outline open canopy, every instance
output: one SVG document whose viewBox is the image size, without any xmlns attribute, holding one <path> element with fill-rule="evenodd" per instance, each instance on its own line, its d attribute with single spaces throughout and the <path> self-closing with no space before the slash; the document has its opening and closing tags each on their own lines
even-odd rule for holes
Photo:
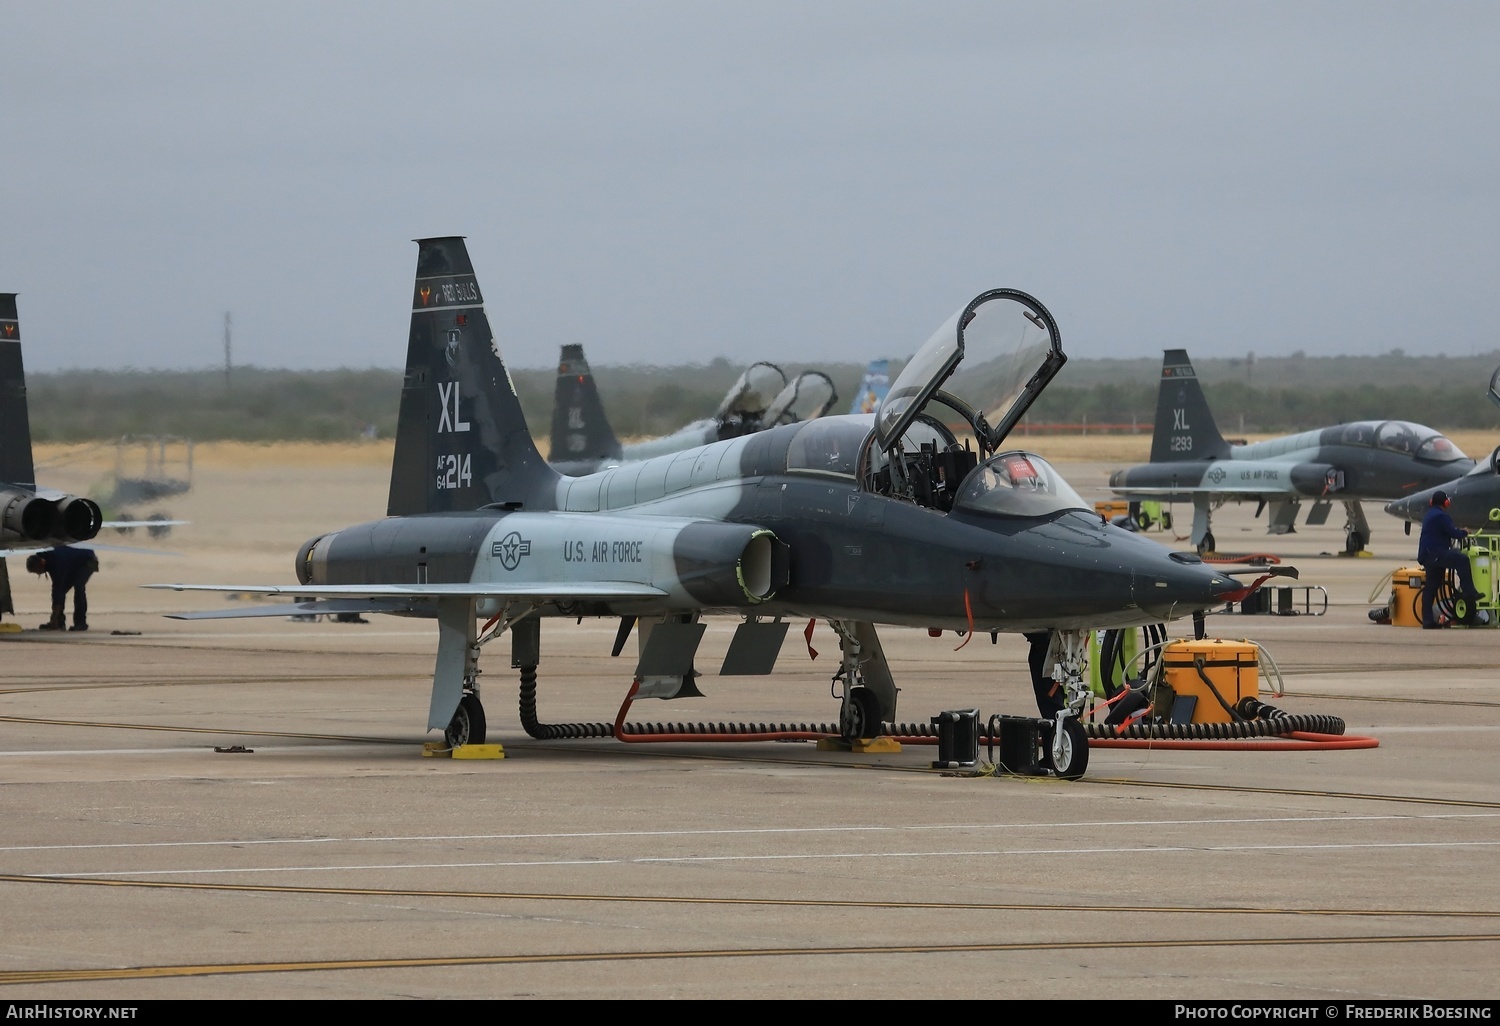
<svg viewBox="0 0 1500 1026">
<path fill-rule="evenodd" d="M 826 414 L 838 397 L 832 381 L 825 373 L 814 371 L 805 371 L 800 374 L 777 395 L 767 408 L 763 418 L 764 426 L 769 427 L 816 419 Z"/>
<path fill-rule="evenodd" d="M 1054 319 L 1037 299 L 1013 289 L 994 289 L 981 294 L 948 319 L 908 363 L 877 410 L 875 434 L 878 446 L 890 454 L 915 419 L 935 400 L 967 418 L 983 454 L 993 453 L 1066 360 Z"/>
</svg>

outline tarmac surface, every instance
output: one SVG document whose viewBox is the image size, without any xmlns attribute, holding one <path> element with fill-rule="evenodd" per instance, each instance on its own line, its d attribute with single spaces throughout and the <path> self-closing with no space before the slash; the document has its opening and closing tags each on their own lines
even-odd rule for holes
<svg viewBox="0 0 1500 1026">
<path fill-rule="evenodd" d="M 1500 766 L 1500 697 L 1494 689 L 1500 629 L 1425 631 L 1371 623 L 1389 591 L 1382 577 L 1410 560 L 1416 541 L 1374 507 L 1372 557 L 1342 558 L 1341 520 L 1270 539 L 1250 507 L 1225 507 L 1214 520 L 1221 551 L 1272 554 L 1300 570 L 1299 616 L 1212 614 L 1208 636 L 1256 640 L 1282 671 L 1284 696 L 1261 696 L 1287 712 L 1333 715 L 1379 747 L 1282 751 L 1095 747 L 1082 781 L 986 774 L 987 751 L 973 770 L 936 771 L 932 745 L 868 755 L 787 742 L 628 744 L 613 740 L 533 741 L 520 727 L 507 641 L 485 650 L 483 688 L 496 762 L 422 756 L 436 628 L 431 622 L 171 621 L 161 613 L 221 604 L 218 598 L 139 589 L 148 581 L 288 582 L 295 546 L 313 533 L 374 516 L 384 508 L 385 471 L 374 461 L 359 470 L 308 469 L 309 481 L 288 492 L 282 467 L 203 468 L 174 513 L 194 521 L 165 539 L 116 539 L 158 555 L 108 552 L 90 591 L 92 628 L 87 634 L 42 634 L 46 588 L 9 561 L 23 633 L 0 634 L 0 789 L 4 812 L 0 843 L 0 999 L 739 998 L 1116 998 L 1352 1001 L 1500 998 Z M 823 723 L 835 720 L 836 639 L 819 623 L 809 647 L 795 624 L 771 678 L 716 677 L 733 621 L 712 621 L 700 655 L 702 699 L 636 704 L 633 721 Z M 1023 640 L 886 629 L 881 634 L 901 693 L 898 720 L 921 724 L 945 709 L 1032 714 Z M 613 621 L 546 621 L 537 708 L 543 722 L 612 722 L 629 685 L 630 662 L 609 659 Z M 1085 496 L 1098 492 L 1105 465 L 1060 465 Z"/>
</svg>

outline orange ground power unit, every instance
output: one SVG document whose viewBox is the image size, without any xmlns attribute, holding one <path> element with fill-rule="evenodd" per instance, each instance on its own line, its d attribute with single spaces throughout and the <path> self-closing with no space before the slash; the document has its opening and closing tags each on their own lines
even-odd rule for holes
<svg viewBox="0 0 1500 1026">
<path fill-rule="evenodd" d="M 1420 601 L 1425 579 L 1425 570 L 1420 566 L 1401 567 L 1394 571 L 1391 584 L 1390 617 L 1391 626 L 1422 627 Z"/>
<path fill-rule="evenodd" d="M 1204 639 L 1175 641 L 1167 645 L 1162 651 L 1162 682 L 1171 689 L 1172 705 L 1170 717 L 1173 722 L 1209 723 L 1232 722 L 1231 711 L 1243 698 L 1259 698 L 1258 647 L 1252 642 L 1241 640 Z"/>
</svg>

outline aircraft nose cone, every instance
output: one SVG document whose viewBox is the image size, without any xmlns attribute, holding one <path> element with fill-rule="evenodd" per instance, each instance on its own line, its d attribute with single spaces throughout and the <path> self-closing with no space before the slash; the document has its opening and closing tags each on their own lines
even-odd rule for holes
<svg viewBox="0 0 1500 1026">
<path fill-rule="evenodd" d="M 1393 500 L 1385 505 L 1384 509 L 1389 514 L 1408 521 L 1422 519 L 1414 496 L 1406 498 Z M 1422 504 L 1424 509 L 1428 502 L 1425 498 Z"/>
<path fill-rule="evenodd" d="M 1195 554 L 1182 552 L 1163 553 L 1163 558 L 1147 571 L 1136 575 L 1134 586 L 1135 600 L 1140 607 L 1163 621 L 1178 618 L 1229 601 L 1228 596 L 1240 589 L 1241 583 L 1206 564 Z"/>
</svg>

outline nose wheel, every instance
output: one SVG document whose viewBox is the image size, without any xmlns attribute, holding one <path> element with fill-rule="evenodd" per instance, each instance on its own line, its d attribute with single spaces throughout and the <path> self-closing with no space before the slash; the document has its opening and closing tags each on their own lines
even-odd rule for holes
<svg viewBox="0 0 1500 1026">
<path fill-rule="evenodd" d="M 1074 719 L 1070 717 L 1063 720 L 1060 729 L 1054 720 L 1051 735 L 1047 740 L 1043 763 L 1061 779 L 1079 780 L 1087 770 L 1089 751 L 1087 735 L 1083 727 Z"/>
</svg>

